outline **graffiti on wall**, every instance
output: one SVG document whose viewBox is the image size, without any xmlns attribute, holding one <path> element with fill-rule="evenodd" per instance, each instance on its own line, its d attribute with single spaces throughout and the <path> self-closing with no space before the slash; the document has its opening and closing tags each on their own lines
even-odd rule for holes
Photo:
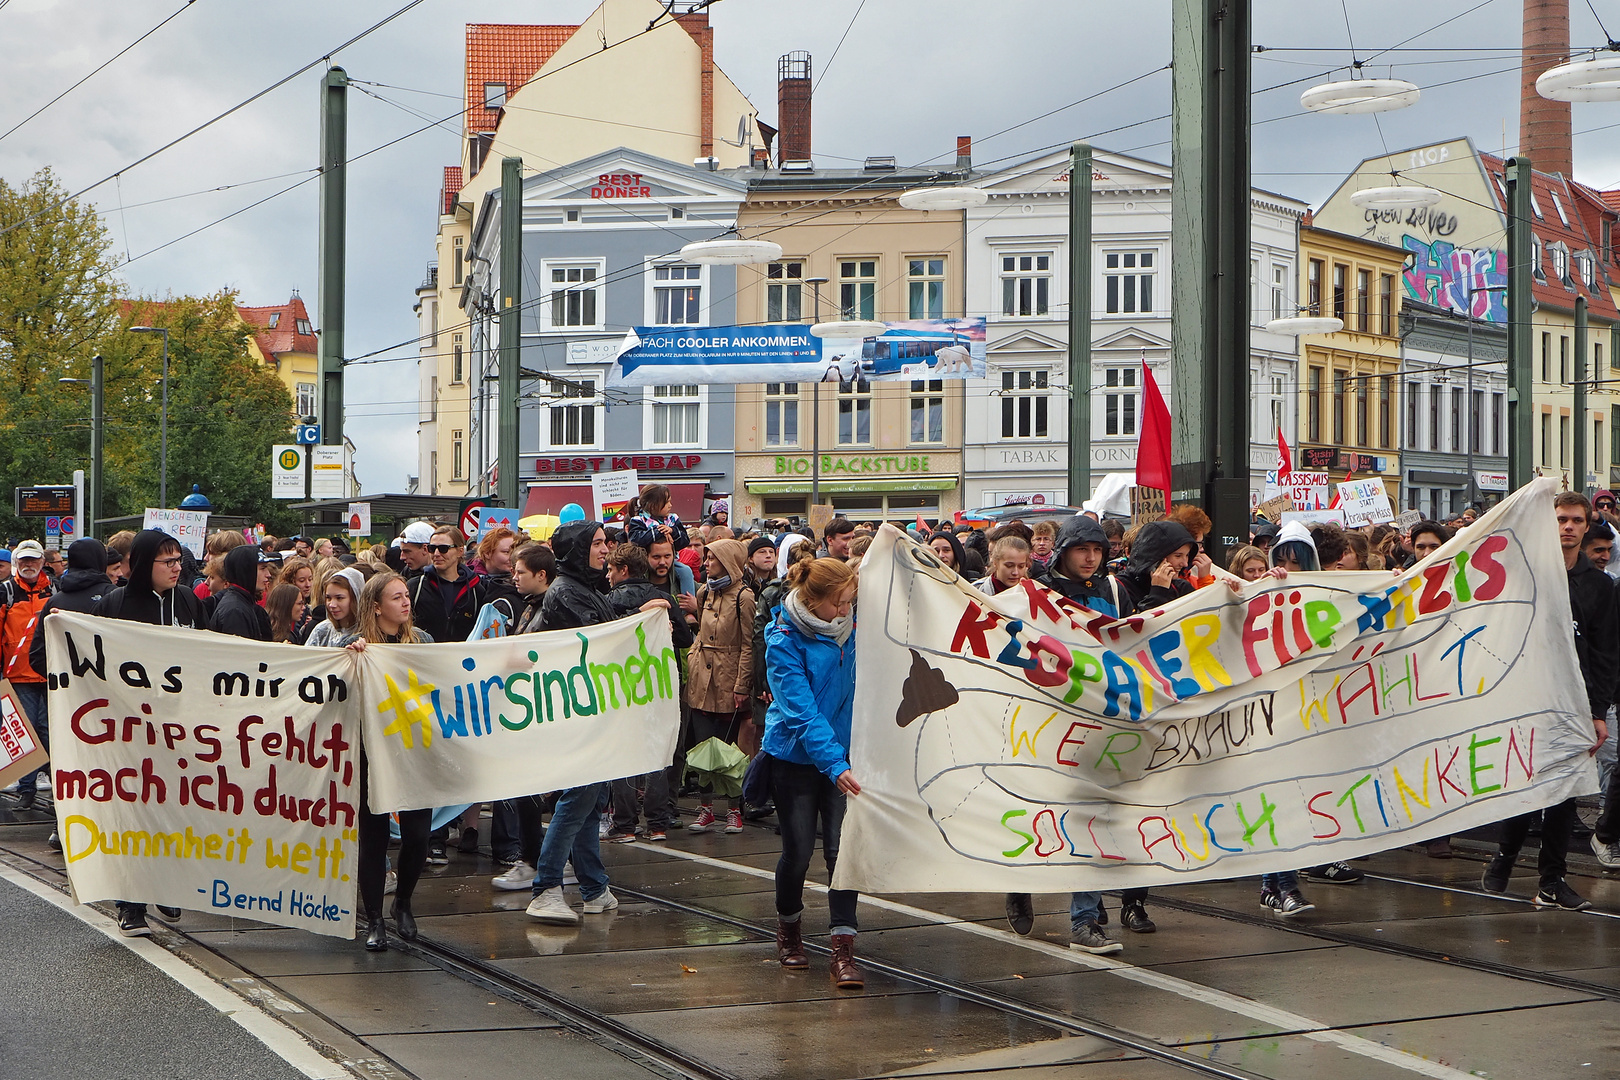
<svg viewBox="0 0 1620 1080">
<path fill-rule="evenodd" d="M 1495 249 L 1458 247 L 1443 239 L 1429 241 L 1403 234 L 1402 245 L 1411 255 L 1411 264 L 1402 274 L 1406 293 L 1411 298 L 1437 307 L 1493 322 L 1506 322 L 1505 289 L 1507 279 L 1505 254 Z"/>
</svg>

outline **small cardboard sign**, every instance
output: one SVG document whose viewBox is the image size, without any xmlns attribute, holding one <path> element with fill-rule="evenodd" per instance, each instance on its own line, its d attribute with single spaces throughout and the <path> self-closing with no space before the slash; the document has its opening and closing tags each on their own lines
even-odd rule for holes
<svg viewBox="0 0 1620 1080">
<path fill-rule="evenodd" d="M 601 522 L 615 522 L 624 520 L 629 502 L 638 494 L 638 475 L 636 469 L 594 473 L 591 479 L 592 498 L 595 509 L 594 520 Z"/>
<path fill-rule="evenodd" d="M 1131 516 L 1133 526 L 1162 519 L 1166 512 L 1165 492 L 1161 489 L 1134 486 L 1130 494 Z"/>
<path fill-rule="evenodd" d="M 1394 525 L 1403 532 L 1409 529 L 1423 519 L 1422 512 L 1414 509 L 1405 511 L 1394 518 Z"/>
<path fill-rule="evenodd" d="M 1291 495 L 1283 494 L 1266 500 L 1259 505 L 1258 510 L 1270 522 L 1280 522 L 1282 513 L 1294 511 L 1294 503 Z"/>
<path fill-rule="evenodd" d="M 823 535 L 826 525 L 832 521 L 836 515 L 834 508 L 831 504 L 810 504 L 808 512 L 808 521 L 811 529 L 818 541 Z"/>
<path fill-rule="evenodd" d="M 10 681 L 0 681 L 0 787 L 6 786 L 44 766 L 49 760 L 49 756 L 11 687 Z"/>
</svg>

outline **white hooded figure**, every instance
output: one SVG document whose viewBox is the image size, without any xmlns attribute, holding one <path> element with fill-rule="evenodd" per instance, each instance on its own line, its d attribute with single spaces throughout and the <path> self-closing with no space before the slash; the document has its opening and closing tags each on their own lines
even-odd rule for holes
<svg viewBox="0 0 1620 1080">
<path fill-rule="evenodd" d="M 1282 525 L 1276 541 L 1270 549 L 1268 556 L 1270 567 L 1285 565 L 1290 572 L 1318 572 L 1322 569 L 1314 543 L 1306 526 L 1298 521 L 1291 521 Z"/>
</svg>

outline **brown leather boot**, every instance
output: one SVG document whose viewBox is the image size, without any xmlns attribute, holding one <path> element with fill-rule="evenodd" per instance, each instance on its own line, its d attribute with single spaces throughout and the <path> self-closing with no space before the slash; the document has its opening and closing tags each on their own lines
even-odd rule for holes
<svg viewBox="0 0 1620 1080">
<path fill-rule="evenodd" d="M 779 961 L 783 967 L 792 970 L 805 970 L 808 966 L 808 962 L 803 946 L 801 932 L 801 921 L 797 920 L 790 923 L 779 920 L 776 939 Z"/>
<path fill-rule="evenodd" d="M 853 952 L 854 935 L 840 934 L 830 938 L 831 951 L 830 974 L 835 986 L 840 989 L 864 989 L 864 976 L 855 963 Z"/>
</svg>

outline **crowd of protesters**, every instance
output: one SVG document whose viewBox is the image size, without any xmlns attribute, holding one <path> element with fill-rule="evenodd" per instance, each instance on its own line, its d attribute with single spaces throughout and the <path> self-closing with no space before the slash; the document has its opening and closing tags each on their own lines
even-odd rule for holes
<svg viewBox="0 0 1620 1080">
<path fill-rule="evenodd" d="M 0 662 L 22 708 L 47 738 L 43 620 L 60 609 L 315 648 L 365 649 L 370 644 L 460 642 L 493 621 L 505 635 L 587 627 L 641 612 L 666 611 L 680 664 L 682 728 L 675 759 L 656 772 L 493 804 L 487 850 L 502 869 L 491 887 L 531 893 L 528 917 L 565 926 L 617 908 L 600 844 L 662 843 L 681 822 L 678 794 L 696 799 L 686 831 L 741 834 L 746 819 L 774 819 L 783 844 L 776 870 L 777 950 L 783 968 L 804 970 L 803 890 L 818 837 L 829 876 L 835 866 L 846 802 L 862 790 L 848 758 L 854 697 L 857 570 L 879 525 L 835 517 L 816 532 L 793 521 L 767 520 L 735 533 L 724 500 L 700 524 L 681 521 L 667 487 L 649 484 L 617 522 L 604 525 L 578 516 L 540 540 L 504 527 L 472 540 L 451 525 L 412 521 L 392 542 L 353 553 L 342 539 L 267 538 L 257 543 L 228 529 L 209 536 L 202 560 L 157 529 L 74 542 L 63 557 L 29 540 L 0 555 Z M 966 582 L 992 597 L 1030 578 L 1101 614 L 1120 618 L 1159 607 L 1199 588 L 1330 570 L 1404 570 L 1433 553 L 1476 517 L 1359 529 L 1254 520 L 1248 544 L 1231 552 L 1223 579 L 1203 547 L 1211 520 L 1187 505 L 1160 520 L 1128 525 L 1088 513 L 987 527 L 975 522 L 906 525 L 907 532 Z M 1601 490 L 1593 502 L 1567 491 L 1554 500 L 1574 617 L 1572 632 L 1596 727 L 1601 782 L 1618 784 L 1612 726 L 1620 644 L 1620 560 L 1610 561 L 1620 527 L 1614 493 Z M 395 934 L 416 938 L 413 893 L 427 866 L 447 864 L 451 840 L 461 853 L 480 852 L 481 807 L 433 830 L 431 808 L 397 814 L 398 848 L 391 853 L 391 815 L 361 813 L 357 881 L 366 949 L 387 948 L 386 894 Z M 1573 801 L 1501 824 L 1501 847 L 1484 872 L 1482 888 L 1501 893 L 1526 837 L 1540 834 L 1538 905 L 1578 910 L 1589 905 L 1563 879 L 1570 838 L 1585 837 L 1604 868 L 1620 869 L 1620 803 L 1607 798 L 1594 830 L 1581 830 Z M 1263 875 L 1259 902 L 1282 918 L 1311 911 L 1300 881 L 1355 886 L 1365 875 L 1343 862 Z M 736 747 L 751 760 L 743 792 L 718 809 L 712 785 L 684 769 L 684 752 L 711 739 Z M 838 988 L 859 989 L 865 981 L 855 961 L 857 896 L 834 889 L 829 893 L 830 973 Z M 1071 946 L 1092 953 L 1118 952 L 1100 892 L 1071 895 Z M 1130 933 L 1153 933 L 1146 888 L 1122 892 L 1119 924 Z M 1011 893 L 1005 911 L 1015 933 L 1030 934 L 1035 914 L 1030 896 Z M 149 933 L 145 904 L 119 903 L 119 929 L 129 937 Z M 18 782 L 13 807 L 33 809 L 43 770 Z M 1449 836 L 1425 845 L 1434 858 L 1451 858 Z M 577 883 L 581 903 L 576 911 L 565 886 Z"/>
</svg>

